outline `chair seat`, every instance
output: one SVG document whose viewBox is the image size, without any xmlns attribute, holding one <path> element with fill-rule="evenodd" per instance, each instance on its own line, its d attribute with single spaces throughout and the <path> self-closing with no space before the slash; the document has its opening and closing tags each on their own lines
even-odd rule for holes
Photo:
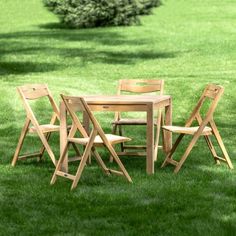
<svg viewBox="0 0 236 236">
<path fill-rule="evenodd" d="M 128 141 L 132 140 L 131 139 L 127 137 L 120 136 L 111 134 L 105 134 L 105 135 L 109 142 L 113 145 L 113 144 L 122 143 Z M 89 139 L 90 138 L 68 138 L 68 141 L 71 142 L 77 143 L 82 145 L 86 145 L 88 143 Z M 96 146 L 103 146 L 103 142 L 100 136 L 98 134 L 95 139 L 94 144 Z"/>
<path fill-rule="evenodd" d="M 59 125 L 45 124 L 46 125 L 41 125 L 39 126 L 43 133 L 54 132 L 58 132 L 60 130 L 60 126 Z M 30 127 L 29 130 L 30 133 L 34 133 L 36 132 L 36 128 L 34 127 Z"/>
<path fill-rule="evenodd" d="M 146 125 L 147 123 L 148 122 L 144 119 L 119 119 L 121 120 L 113 121 L 112 124 L 116 125 L 114 124 L 119 125 Z M 154 120 L 154 124 L 156 125 L 156 123 Z"/>
<path fill-rule="evenodd" d="M 194 135 L 197 131 L 199 127 L 200 126 L 193 127 L 189 127 L 173 126 L 162 126 L 162 128 L 168 131 L 175 133 L 187 134 Z M 212 134 L 212 130 L 211 128 L 206 126 L 203 131 L 201 135 L 210 135 Z"/>
</svg>

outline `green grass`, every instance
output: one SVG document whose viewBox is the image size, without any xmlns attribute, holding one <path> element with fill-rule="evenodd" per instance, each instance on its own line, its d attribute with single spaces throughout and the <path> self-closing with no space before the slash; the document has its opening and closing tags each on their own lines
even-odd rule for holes
<svg viewBox="0 0 236 236">
<path fill-rule="evenodd" d="M 207 83 L 219 83 L 225 87 L 225 93 L 215 114 L 216 121 L 234 165 L 236 152 L 235 144 L 236 112 L 236 42 L 235 38 L 236 6 L 234 0 L 209 0 L 205 1 L 187 0 L 168 0 L 159 8 L 155 9 L 153 15 L 143 17 L 141 26 L 90 29 L 82 30 L 68 30 L 61 28 L 56 17 L 43 8 L 41 0 L 0 0 L 0 33 L 0 172 L 0 235 L 207 235 L 236 235 L 236 171 L 229 171 L 225 165 L 215 166 L 203 139 L 199 141 L 178 175 L 173 175 L 173 168 L 159 169 L 164 157 L 161 151 L 155 166 L 156 173 L 152 176 L 147 176 L 145 172 L 145 159 L 129 158 L 122 159 L 133 180 L 134 184 L 129 184 L 121 178 L 104 176 L 95 163 L 87 167 L 76 190 L 70 193 L 70 182 L 60 179 L 52 188 L 49 184 L 54 168 L 47 156 L 41 164 L 33 160 L 19 163 L 13 169 L 10 164 L 25 117 L 24 111 L 15 87 L 29 83 L 47 83 L 58 103 L 60 93 L 75 94 L 115 94 L 117 81 L 122 78 L 160 78 L 165 80 L 165 93 L 173 96 L 173 120 L 178 124 L 183 124 L 196 101 Z M 98 115 L 104 128 L 109 132 L 113 114 L 103 115 Z M 46 121 L 45 111 L 49 111 L 44 100 L 33 105 L 42 117 Z M 36 137 L 27 141 L 26 151 L 37 149 L 39 143 Z M 55 135 L 52 144 L 54 152 L 59 155 L 59 136 Z M 136 140 L 142 141 L 145 134 L 144 130 L 135 130 Z M 188 140 L 184 144 L 177 153 L 179 157 Z"/>
</svg>

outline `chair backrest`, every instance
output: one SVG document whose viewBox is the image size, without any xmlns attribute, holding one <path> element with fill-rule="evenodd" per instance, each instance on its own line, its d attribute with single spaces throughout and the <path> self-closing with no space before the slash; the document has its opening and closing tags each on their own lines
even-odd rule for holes
<svg viewBox="0 0 236 236">
<path fill-rule="evenodd" d="M 207 123 L 212 119 L 213 119 L 213 114 L 222 95 L 224 91 L 224 89 L 222 86 L 213 84 L 208 84 L 205 89 L 193 111 L 188 120 L 186 123 L 186 126 L 190 126 L 195 118 L 200 124 L 203 120 L 206 124 Z M 205 117 L 202 118 L 200 112 L 201 109 L 203 105 L 207 100 L 209 101 L 210 99 L 210 104 L 206 113 Z"/>
<path fill-rule="evenodd" d="M 35 100 L 44 97 L 48 97 L 49 100 L 52 108 L 53 110 L 53 114 L 50 123 L 53 124 L 56 120 L 57 118 L 59 121 L 60 117 L 59 114 L 59 110 L 47 85 L 45 84 L 29 84 L 31 85 L 26 85 L 18 87 L 17 89 L 22 99 L 24 107 L 25 107 L 27 114 L 27 115 L 31 120 L 32 118 L 36 120 L 35 116 L 32 109 L 31 108 L 29 102 L 29 100 Z"/>
<path fill-rule="evenodd" d="M 87 115 L 93 126 L 93 129 L 97 130 L 98 134 L 102 139 L 104 142 L 105 134 L 101 127 L 99 123 L 91 111 L 89 107 L 83 98 L 83 97 L 72 96 L 68 96 L 61 94 L 61 96 L 70 115 L 72 119 L 73 123 L 76 127 L 77 129 L 84 138 L 88 137 L 88 135 L 83 126 L 76 113 L 77 112 L 79 111 L 84 113 Z"/>
<path fill-rule="evenodd" d="M 119 80 L 117 92 L 117 95 L 120 95 L 126 93 L 140 94 L 155 93 L 159 93 L 161 96 L 164 92 L 164 80 L 150 79 L 151 80 L 143 79 L 122 79 L 124 80 Z M 121 119 L 121 113 L 119 112 L 115 112 L 115 120 L 117 120 Z"/>
<path fill-rule="evenodd" d="M 163 94 L 164 90 L 164 80 L 156 80 L 134 79 L 125 79 L 119 81 L 117 93 L 119 96 L 122 92 L 139 93 L 145 93 L 158 92 L 161 94 Z"/>
</svg>

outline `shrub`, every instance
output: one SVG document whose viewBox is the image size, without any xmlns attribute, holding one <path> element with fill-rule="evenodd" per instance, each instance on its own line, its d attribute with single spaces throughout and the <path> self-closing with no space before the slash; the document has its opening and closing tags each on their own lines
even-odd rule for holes
<svg viewBox="0 0 236 236">
<path fill-rule="evenodd" d="M 149 14 L 151 13 L 151 9 L 154 7 L 160 6 L 161 3 L 160 0 L 136 0 L 137 2 L 138 10 L 138 14 L 140 15 Z"/>
<path fill-rule="evenodd" d="M 135 0 L 44 0 L 45 6 L 51 11 L 58 15 L 63 23 L 70 27 L 75 28 L 82 28 L 103 26 L 114 25 L 130 25 L 138 22 L 138 8 L 137 4 Z"/>
<path fill-rule="evenodd" d="M 148 14 L 151 12 L 151 8 L 159 5 L 161 0 L 43 0 L 46 7 L 51 11 L 58 15 L 63 23 L 69 27 L 74 28 L 82 28 L 103 26 L 116 25 L 114 26 L 123 25 L 129 25 L 140 22 L 139 21 L 138 15 L 143 14 Z"/>
</svg>

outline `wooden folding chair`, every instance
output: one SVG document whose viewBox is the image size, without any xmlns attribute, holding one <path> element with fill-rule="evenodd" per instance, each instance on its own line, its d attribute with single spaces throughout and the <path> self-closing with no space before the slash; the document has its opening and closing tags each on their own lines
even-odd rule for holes
<svg viewBox="0 0 236 236">
<path fill-rule="evenodd" d="M 118 86 L 117 95 L 126 94 L 142 94 L 153 93 L 163 95 L 164 89 L 164 80 L 154 80 L 134 79 L 120 80 Z M 116 112 L 114 121 L 112 122 L 113 128 L 112 134 L 117 134 L 117 127 L 118 129 L 119 135 L 123 135 L 122 125 L 123 126 L 146 125 L 147 123 L 146 119 L 121 118 L 121 112 Z M 146 145 L 125 145 L 121 142 L 121 151 L 124 155 L 141 156 L 145 156 L 147 152 L 138 152 L 133 150 L 146 150 Z M 157 118 L 156 118 L 154 123 L 156 127 L 156 134 L 154 146 L 154 159 L 156 162 L 158 151 L 159 146 L 159 141 L 161 126 L 163 120 L 162 116 L 162 112 L 160 109 L 157 114 Z M 112 158 L 109 159 L 112 161 Z M 132 150 L 134 151 L 127 151 Z"/>
<path fill-rule="evenodd" d="M 129 182 L 133 182 L 132 181 L 128 173 L 119 158 L 112 145 L 123 142 L 130 141 L 130 138 L 109 134 L 105 134 L 101 127 L 88 106 L 82 97 L 76 97 L 61 95 L 67 109 L 72 119 L 72 127 L 67 138 L 67 143 L 61 155 L 56 167 L 55 171 L 51 180 L 51 184 L 55 183 L 57 176 L 61 176 L 72 180 L 73 181 L 71 189 L 74 189 L 77 185 L 90 154 L 93 154 L 95 158 L 99 165 L 106 174 L 114 174 L 124 176 Z M 72 175 L 61 170 L 62 165 L 65 160 L 65 157 L 68 150 L 68 145 L 71 143 L 78 144 L 85 147 L 81 159 L 79 166 L 75 175 Z M 108 169 L 96 149 L 96 148 L 101 146 L 106 147 L 118 165 L 120 170 Z M 87 115 L 92 124 L 93 128 L 89 136 L 88 135 L 78 117 L 76 112 L 81 112 Z M 77 131 L 78 131 L 81 137 L 75 136 Z"/>
<path fill-rule="evenodd" d="M 167 155 L 162 165 L 162 167 L 166 166 L 167 164 L 171 164 L 175 166 L 174 172 L 177 173 L 180 169 L 190 153 L 195 144 L 200 136 L 204 136 L 207 144 L 216 163 L 218 164 L 222 161 L 226 162 L 231 170 L 233 166 L 224 145 L 221 137 L 218 130 L 213 118 L 213 114 L 220 99 L 224 91 L 224 88 L 220 86 L 212 84 L 209 84 L 205 89 L 190 117 L 187 121 L 184 127 L 174 126 L 163 126 L 163 130 L 164 129 L 171 132 L 180 134 L 178 137 L 171 150 Z M 180 142 L 185 135 L 192 135 L 192 138 L 188 146 L 179 162 L 173 160 L 172 156 Z M 218 156 L 211 140 L 210 135 L 214 136 L 223 154 L 223 157 Z M 200 112 L 203 105 L 207 100 L 210 101 L 209 108 L 204 118 L 201 116 Z M 196 120 L 199 126 L 191 127 L 194 120 Z"/>
<path fill-rule="evenodd" d="M 17 89 L 23 102 L 24 107 L 26 111 L 26 120 L 22 130 L 14 156 L 12 160 L 12 166 L 15 166 L 17 160 L 24 160 L 28 158 L 37 157 L 41 159 L 43 155 L 45 150 L 46 150 L 54 165 L 56 165 L 56 160 L 54 154 L 51 149 L 48 143 L 50 136 L 52 132 L 59 132 L 59 125 L 55 125 L 56 121 L 59 120 L 59 111 L 57 106 L 47 85 L 43 84 L 34 84 L 30 85 L 27 85 L 19 87 Z M 44 97 L 48 97 L 52 107 L 53 113 L 49 124 L 40 125 L 37 120 L 32 109 L 31 109 L 29 101 L 38 99 Z M 21 150 L 23 145 L 24 140 L 27 134 L 28 133 L 36 133 L 39 137 L 43 145 L 39 152 L 19 156 Z M 30 128 L 30 123 L 32 125 Z"/>
</svg>

